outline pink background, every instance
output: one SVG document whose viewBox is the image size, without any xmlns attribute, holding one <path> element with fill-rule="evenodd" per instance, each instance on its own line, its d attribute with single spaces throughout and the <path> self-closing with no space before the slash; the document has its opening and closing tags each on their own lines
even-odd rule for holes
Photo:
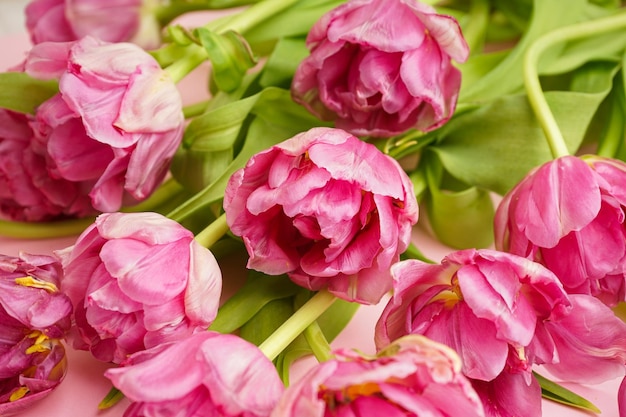
<svg viewBox="0 0 626 417">
<path fill-rule="evenodd" d="M 104 411 L 97 411 L 97 405 L 112 387 L 102 373 L 110 366 L 94 359 L 86 352 L 75 351 L 68 346 L 69 371 L 63 383 L 52 393 L 30 409 L 19 415 L 23 417 L 97 417 L 111 417 L 122 416 L 127 403 L 126 399 L 111 409 Z M 357 348 L 367 353 L 374 353 L 373 334 L 374 325 L 384 305 L 384 301 L 378 305 L 360 307 L 354 319 L 333 343 L 333 347 L 344 347 Z M 603 417 L 618 417 L 616 391 L 620 380 L 614 380 L 603 384 L 592 386 L 581 386 L 573 384 L 562 384 L 585 397 L 601 409 Z M 42 254 L 50 254 L 54 250 L 63 248 L 72 244 L 75 237 L 37 241 L 16 240 L 0 237 L 0 254 L 16 255 L 21 251 Z M 4 71 L 19 62 L 30 45 L 24 33 L 13 33 L 2 23 L 0 35 L 4 35 L 0 40 L 0 70 Z M 449 251 L 431 239 L 418 227 L 415 233 L 415 242 L 432 259 L 440 259 Z M 543 417 L 589 417 L 589 413 L 583 412 L 548 401 L 543 401 Z M 207 82 L 201 72 L 191 76 L 180 85 L 187 99 L 192 99 L 199 86 Z M 18 22 L 22 19 L 21 12 L 22 2 L 13 2 L 13 8 L 3 0 L 4 4 L 0 4 L 1 20 Z M 294 378 L 298 378 L 309 367 L 314 363 L 314 359 L 305 359 L 296 364 L 293 370 Z M 9 12 L 16 14 L 15 20 L 10 20 Z"/>
</svg>

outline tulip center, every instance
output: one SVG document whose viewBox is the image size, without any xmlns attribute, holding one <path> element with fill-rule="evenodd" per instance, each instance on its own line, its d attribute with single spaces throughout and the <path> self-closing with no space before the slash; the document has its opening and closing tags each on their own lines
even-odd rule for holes
<svg viewBox="0 0 626 417">
<path fill-rule="evenodd" d="M 56 285 L 52 283 L 36 279 L 30 276 L 25 276 L 23 277 L 15 278 L 15 283 L 23 286 L 36 288 L 43 289 L 51 293 L 59 291 Z"/>
<path fill-rule="evenodd" d="M 352 385 L 344 388 L 339 391 L 330 390 L 323 387 L 320 388 L 319 398 L 323 399 L 330 409 L 332 410 L 339 406 L 348 404 L 360 397 L 369 396 L 383 397 L 379 384 L 372 382 L 367 382 L 360 384 Z"/>
<path fill-rule="evenodd" d="M 33 344 L 25 351 L 26 354 L 30 354 L 44 352 L 49 352 L 51 349 L 49 341 L 49 337 L 42 332 L 38 330 L 35 330 L 26 337 L 30 338 L 35 339 Z"/>
</svg>

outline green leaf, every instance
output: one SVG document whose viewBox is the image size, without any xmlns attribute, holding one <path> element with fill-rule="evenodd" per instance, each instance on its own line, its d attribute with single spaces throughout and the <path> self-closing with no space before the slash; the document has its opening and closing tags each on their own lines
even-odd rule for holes
<svg viewBox="0 0 626 417">
<path fill-rule="evenodd" d="M 461 184 L 455 184 L 451 187 L 444 188 L 441 178 L 442 174 L 440 166 L 434 167 L 431 161 L 427 170 L 427 175 L 429 187 L 425 200 L 425 206 L 427 211 L 429 224 L 437 237 L 444 245 L 458 249 L 487 247 L 493 242 L 493 224 L 494 208 L 490 193 L 486 190 Z"/>
<path fill-rule="evenodd" d="M 262 87 L 276 86 L 289 88 L 293 76 L 298 66 L 303 59 L 308 56 L 309 52 L 306 46 L 304 38 L 282 38 L 277 43 L 272 53 L 268 58 L 261 75 L 260 83 Z"/>
<path fill-rule="evenodd" d="M 578 408 L 596 413 L 601 413 L 601 410 L 596 407 L 593 403 L 562 386 L 546 378 L 533 371 L 533 375 L 540 384 L 543 397 L 547 399 L 573 407 Z"/>
<path fill-rule="evenodd" d="M 446 170 L 459 180 L 469 185 L 490 190 L 503 195 L 525 176 L 530 170 L 552 158 L 543 132 L 538 124 L 525 95 L 511 95 L 501 97 L 485 104 L 479 108 L 455 118 L 442 128 L 439 142 L 430 148 L 437 154 Z M 546 98 L 566 141 L 569 150 L 572 154 L 578 149 L 595 112 L 610 90 L 613 77 L 619 67 L 615 63 L 591 63 L 581 70 L 572 83 L 572 87 L 582 91 L 551 91 L 546 93 Z"/>
<path fill-rule="evenodd" d="M 256 64 L 256 60 L 253 56 L 252 52 L 244 37 L 232 31 L 227 31 L 224 33 L 218 34 L 202 27 L 195 30 L 196 34 L 206 51 L 212 66 L 211 75 L 216 86 L 223 91 L 232 91 L 238 88 L 242 81 L 246 72 Z"/>
<path fill-rule="evenodd" d="M 0 107 L 21 113 L 34 114 L 37 107 L 43 102 L 50 98 L 58 92 L 58 85 L 56 81 L 42 80 L 34 79 L 25 73 L 19 72 L 5 72 L 0 74 Z"/>
<path fill-rule="evenodd" d="M 505 58 L 486 75 L 472 83 L 463 81 L 459 101 L 472 101 L 492 99 L 507 94 L 518 92 L 523 88 L 523 76 L 522 64 L 525 52 L 529 45 L 540 36 L 556 28 L 577 22 L 580 18 L 586 4 L 586 0 L 570 0 L 565 8 L 561 0 L 534 0 L 532 18 L 529 26 L 522 38 Z M 480 56 L 476 54 L 476 58 L 470 58 L 468 63 Z M 559 52 L 556 47 L 552 54 Z M 459 66 L 463 72 L 463 65 Z"/>
<path fill-rule="evenodd" d="M 248 341 L 258 346 L 272 334 L 283 323 L 294 313 L 294 309 L 292 297 L 275 299 L 268 302 L 252 317 L 247 322 L 243 324 L 239 330 L 239 336 Z"/>
<path fill-rule="evenodd" d="M 218 311 L 218 315 L 209 328 L 209 329 L 223 333 L 230 333 L 242 327 L 269 303 L 276 300 L 292 297 L 301 288 L 294 284 L 285 275 L 275 276 L 269 276 L 256 271 L 250 271 L 248 279 L 242 288 L 239 290 L 222 305 Z"/>
</svg>

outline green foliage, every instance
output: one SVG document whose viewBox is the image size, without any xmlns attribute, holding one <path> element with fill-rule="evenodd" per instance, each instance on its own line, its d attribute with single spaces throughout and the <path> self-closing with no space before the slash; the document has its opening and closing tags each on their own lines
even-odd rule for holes
<svg viewBox="0 0 626 417">
<path fill-rule="evenodd" d="M 58 86 L 56 81 L 49 81 L 34 79 L 25 73 L 19 72 L 5 72 L 0 74 L 0 107 L 21 113 L 34 114 L 36 108 L 43 102 L 50 98 L 58 92 Z"/>
</svg>

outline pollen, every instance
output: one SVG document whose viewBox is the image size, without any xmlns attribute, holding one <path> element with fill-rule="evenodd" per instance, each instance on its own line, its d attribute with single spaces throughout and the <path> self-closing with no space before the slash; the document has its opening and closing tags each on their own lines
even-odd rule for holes
<svg viewBox="0 0 626 417">
<path fill-rule="evenodd" d="M 37 330 L 30 333 L 27 337 L 35 339 L 34 343 L 25 351 L 26 354 L 41 353 L 50 352 L 50 345 L 48 336 L 38 330 Z"/>
<path fill-rule="evenodd" d="M 14 391 L 10 396 L 9 398 L 9 402 L 10 402 L 16 401 L 24 397 L 29 391 L 30 390 L 26 387 L 22 386 Z"/>
<path fill-rule="evenodd" d="M 36 279 L 30 276 L 15 278 L 15 283 L 23 286 L 36 288 L 43 289 L 47 291 L 52 293 L 54 292 L 58 292 L 58 289 L 56 285 L 52 283 Z"/>
</svg>

